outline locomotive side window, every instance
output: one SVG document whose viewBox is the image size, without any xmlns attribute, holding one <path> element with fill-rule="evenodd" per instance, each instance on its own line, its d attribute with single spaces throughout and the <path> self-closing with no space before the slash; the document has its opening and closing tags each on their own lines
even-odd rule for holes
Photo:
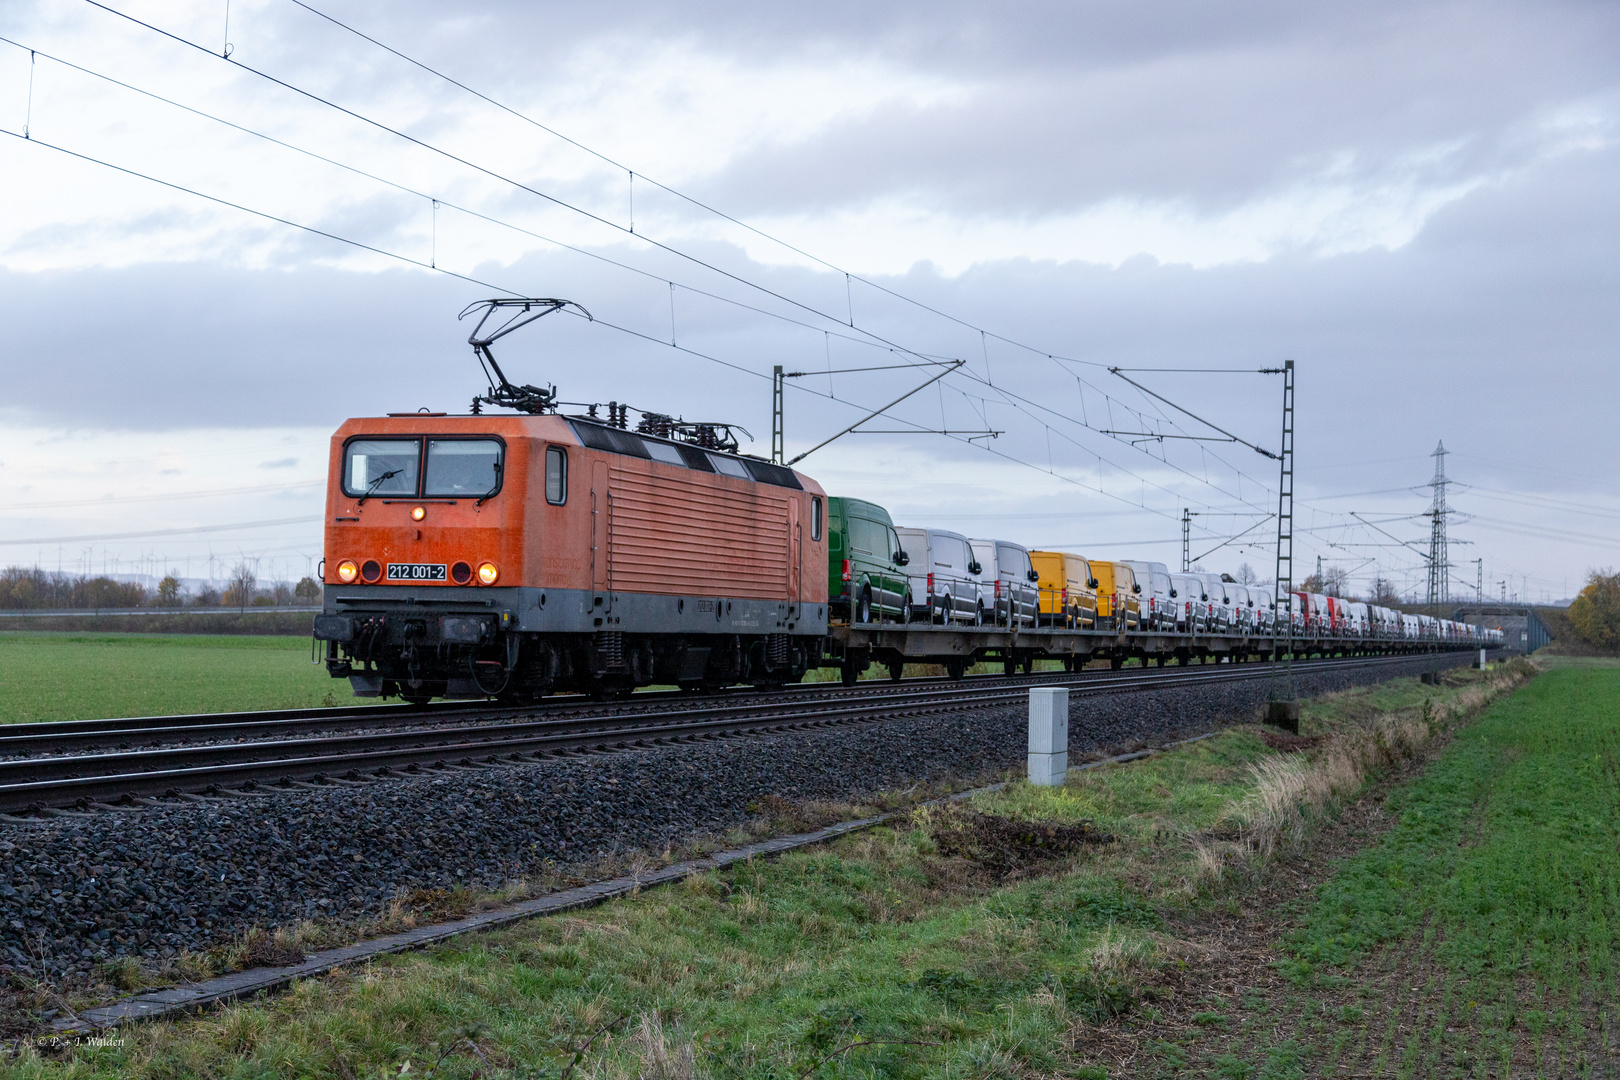
<svg viewBox="0 0 1620 1080">
<path fill-rule="evenodd" d="M 501 484 L 502 444 L 494 439 L 428 439 L 427 447 L 424 496 L 430 497 L 483 497 L 493 494 Z"/>
<path fill-rule="evenodd" d="M 420 444 L 416 439 L 357 439 L 348 443 L 345 450 L 344 487 L 346 494 L 359 497 L 390 496 L 413 496 L 417 493 Z"/>
<path fill-rule="evenodd" d="M 741 460 L 718 454 L 709 454 L 708 458 L 718 473 L 743 479 L 751 479 L 747 469 Z"/>
<path fill-rule="evenodd" d="M 811 530 L 811 538 L 813 542 L 821 540 L 822 534 L 823 506 L 821 498 L 817 497 L 812 499 Z"/>
<path fill-rule="evenodd" d="M 652 459 L 679 466 L 685 467 L 685 462 L 678 447 L 672 444 L 647 439 L 642 441 Z"/>
<path fill-rule="evenodd" d="M 567 452 L 561 447 L 548 447 L 546 453 L 546 466 L 545 489 L 547 502 L 554 505 L 565 504 L 567 492 Z"/>
</svg>

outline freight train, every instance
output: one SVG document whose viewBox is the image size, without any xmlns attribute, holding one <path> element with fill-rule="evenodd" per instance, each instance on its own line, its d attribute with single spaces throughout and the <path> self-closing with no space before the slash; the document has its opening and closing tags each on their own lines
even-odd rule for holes
<svg viewBox="0 0 1620 1080">
<path fill-rule="evenodd" d="M 1272 598 L 1216 575 L 1172 575 L 1155 563 L 1106 562 L 930 529 L 899 530 L 875 504 L 830 496 L 808 475 L 739 451 L 728 427 L 643 412 L 632 430 L 628 407 L 615 403 L 564 416 L 552 390 L 508 383 L 488 348 L 491 342 L 565 301 L 486 301 L 471 339 L 491 383 L 466 415 L 422 411 L 346 421 L 331 438 L 322 575 L 325 601 L 313 627 L 329 674 L 349 680 L 355 694 L 424 702 L 436 697 L 530 701 L 559 690 L 612 698 L 653 683 L 706 691 L 741 683 L 765 687 L 797 682 L 813 667 L 838 666 L 848 682 L 875 659 L 897 676 L 903 662 L 934 659 L 957 678 L 975 659 L 1000 658 L 1009 670 L 1042 657 L 1178 660 L 1269 656 L 1279 645 Z M 1294 594 L 1292 650 L 1298 654 L 1495 644 L 1479 629 L 1315 595 Z M 481 331 L 497 312 L 515 317 L 494 334 Z M 484 415 L 487 404 L 513 407 L 515 415 Z"/>
</svg>

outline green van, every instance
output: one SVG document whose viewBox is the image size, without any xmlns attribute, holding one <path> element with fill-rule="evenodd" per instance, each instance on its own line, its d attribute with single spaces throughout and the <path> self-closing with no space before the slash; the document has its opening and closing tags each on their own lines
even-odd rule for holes
<svg viewBox="0 0 1620 1080">
<path fill-rule="evenodd" d="M 895 618 L 904 619 L 909 612 L 908 579 L 902 568 L 910 561 L 901 547 L 888 511 L 874 504 L 847 497 L 828 498 L 829 593 L 832 611 L 856 623 Z"/>
</svg>

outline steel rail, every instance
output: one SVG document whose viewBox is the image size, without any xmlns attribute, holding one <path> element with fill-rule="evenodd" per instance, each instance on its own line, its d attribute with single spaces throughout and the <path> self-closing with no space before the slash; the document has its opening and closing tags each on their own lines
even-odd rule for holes
<svg viewBox="0 0 1620 1080">
<path fill-rule="evenodd" d="M 132 742 L 230 739 L 347 727 L 424 725 L 450 721 L 478 720 L 497 721 L 541 714 L 601 714 L 604 710 L 632 708 L 649 717 L 692 710 L 698 700 L 719 708 L 747 693 L 751 701 L 762 704 L 777 696 L 857 696 L 891 692 L 896 688 L 948 684 L 944 676 L 891 681 L 872 680 L 851 688 L 834 683 L 797 684 L 771 689 L 768 696 L 752 693 L 752 688 L 739 687 L 700 697 L 678 691 L 643 692 L 611 702 L 574 696 L 516 706 L 494 704 L 487 701 L 444 703 L 436 706 L 352 707 L 186 715 L 81 721 L 45 721 L 0 728 L 0 758 L 33 752 L 104 746 L 115 749 Z M 1037 672 L 1022 676 L 980 675 L 949 685 L 1040 682 L 1058 678 L 1108 679 L 1122 673 L 1107 669 L 1082 672 Z"/>
<path fill-rule="evenodd" d="M 724 711 L 735 715 L 715 717 L 716 709 L 691 710 L 702 718 L 660 717 L 654 722 L 625 725 L 623 716 L 601 717 L 584 724 L 553 720 L 437 731 L 387 732 L 334 737 L 25 760 L 4 763 L 0 791 L 0 812 L 111 802 L 123 799 L 221 789 L 228 786 L 345 774 L 362 780 L 361 769 L 382 777 L 401 767 L 499 764 L 503 759 L 524 762 L 526 754 L 615 749 L 749 733 L 805 729 L 906 718 L 1021 701 L 1027 686 L 966 688 L 954 683 L 949 689 L 888 694 L 879 699 L 740 705 Z M 1089 696 L 1190 684 L 1210 684 L 1266 677 L 1264 665 L 1226 665 L 1101 680 L 1071 680 L 1073 689 Z M 1363 657 L 1315 661 L 1311 669 L 1384 666 L 1405 661 L 1410 657 Z"/>
<path fill-rule="evenodd" d="M 574 694 L 522 705 L 504 705 L 489 701 L 443 702 L 432 705 L 352 706 L 37 722 L 0 727 L 0 759 L 72 749 L 129 749 L 133 746 L 257 738 L 313 731 L 384 726 L 421 727 L 459 720 L 489 722 L 540 715 L 602 715 L 605 709 L 639 709 L 647 715 L 692 709 L 694 700 L 713 702 L 748 694 L 756 703 L 770 698 L 755 695 L 754 687 L 728 687 L 699 698 L 681 691 L 642 691 L 618 701 L 601 701 Z M 1071 679 L 1108 679 L 1145 669 L 1092 668 L 1074 672 L 1052 671 L 1015 675 L 987 674 L 971 676 L 953 683 L 945 676 L 913 678 L 900 681 L 871 680 L 847 687 L 832 683 L 791 684 L 767 690 L 770 697 L 847 696 L 891 692 L 897 686 L 955 685 L 980 687 L 993 684 L 1022 685 Z M 1183 664 L 1165 672 L 1183 670 Z"/>
</svg>

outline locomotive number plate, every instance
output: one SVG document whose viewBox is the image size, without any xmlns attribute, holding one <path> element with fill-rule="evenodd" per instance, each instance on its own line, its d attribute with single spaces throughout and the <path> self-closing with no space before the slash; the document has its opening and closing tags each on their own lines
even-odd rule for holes
<svg viewBox="0 0 1620 1080">
<path fill-rule="evenodd" d="M 387 581 L 445 581 L 447 576 L 445 564 L 426 564 L 412 563 L 396 564 L 390 563 L 387 567 Z"/>
</svg>

